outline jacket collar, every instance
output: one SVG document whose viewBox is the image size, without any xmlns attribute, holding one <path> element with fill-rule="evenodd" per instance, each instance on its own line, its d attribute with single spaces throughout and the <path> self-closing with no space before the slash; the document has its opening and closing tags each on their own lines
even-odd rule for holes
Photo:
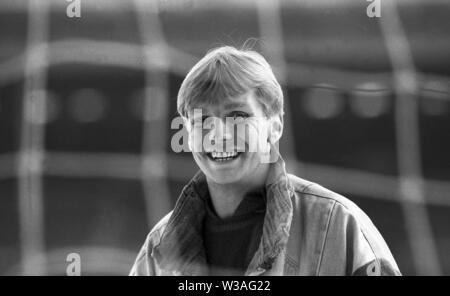
<svg viewBox="0 0 450 296">
<path fill-rule="evenodd" d="M 207 267 L 202 235 L 202 223 L 205 216 L 205 209 L 208 190 L 205 176 L 200 170 L 184 188 L 177 202 L 170 218 L 158 244 L 153 247 L 152 253 L 161 269 L 167 270 L 179 275 L 207 275 Z M 275 259 L 282 253 L 287 243 L 292 217 L 292 206 L 291 197 L 293 193 L 286 173 L 284 161 L 280 156 L 277 162 L 271 164 L 268 177 L 266 181 L 266 214 L 264 220 L 261 242 L 245 274 L 247 275 L 261 273 L 268 269 L 271 269 Z"/>
</svg>

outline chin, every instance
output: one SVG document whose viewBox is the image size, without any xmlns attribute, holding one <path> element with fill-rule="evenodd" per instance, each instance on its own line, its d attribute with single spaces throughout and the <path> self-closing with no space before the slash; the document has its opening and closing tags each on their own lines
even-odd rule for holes
<svg viewBox="0 0 450 296">
<path fill-rule="evenodd" d="M 204 171 L 205 175 L 210 179 L 213 181 L 218 184 L 231 184 L 236 183 L 242 181 L 242 177 L 244 176 L 240 176 L 233 174 L 234 175 L 226 174 L 222 174 L 215 172 L 213 173 Z"/>
</svg>

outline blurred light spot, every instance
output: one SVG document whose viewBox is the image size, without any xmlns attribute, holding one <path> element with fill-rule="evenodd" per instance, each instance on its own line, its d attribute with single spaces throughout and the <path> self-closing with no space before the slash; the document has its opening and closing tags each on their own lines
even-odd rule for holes
<svg viewBox="0 0 450 296">
<path fill-rule="evenodd" d="M 310 116 L 320 119 L 326 119 L 334 117 L 338 115 L 338 113 L 342 111 L 343 107 L 343 101 L 339 94 L 335 91 L 326 89 L 312 89 L 306 95 L 303 101 L 305 110 L 309 113 Z"/>
<path fill-rule="evenodd" d="M 431 116 L 440 116 L 444 115 L 449 111 L 450 97 L 449 90 L 446 85 L 438 81 L 431 81 L 422 86 L 422 92 L 421 109 L 424 114 Z"/>
<path fill-rule="evenodd" d="M 377 83 L 373 83 L 369 82 L 357 86 L 357 90 L 352 92 L 350 101 L 352 110 L 356 114 L 361 117 L 368 118 L 372 118 L 377 117 L 381 115 L 387 111 L 388 107 L 388 101 L 387 92 L 386 88 L 382 85 Z"/>
<path fill-rule="evenodd" d="M 81 89 L 72 94 L 69 99 L 69 109 L 74 119 L 82 123 L 87 123 L 94 122 L 100 120 L 104 116 L 106 107 L 106 101 L 103 95 L 99 91 L 92 89 Z"/>
</svg>

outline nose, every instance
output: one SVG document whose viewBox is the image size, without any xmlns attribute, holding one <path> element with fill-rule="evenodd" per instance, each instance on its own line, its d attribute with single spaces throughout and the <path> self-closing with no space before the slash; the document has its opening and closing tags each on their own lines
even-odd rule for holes
<svg viewBox="0 0 450 296">
<path fill-rule="evenodd" d="M 212 130 L 209 135 L 210 137 L 211 138 L 209 139 L 214 146 L 216 142 L 221 142 L 219 141 L 225 142 L 229 141 L 233 139 L 232 130 L 233 127 L 229 126 L 226 125 L 223 120 L 216 119 L 214 122 Z"/>
</svg>

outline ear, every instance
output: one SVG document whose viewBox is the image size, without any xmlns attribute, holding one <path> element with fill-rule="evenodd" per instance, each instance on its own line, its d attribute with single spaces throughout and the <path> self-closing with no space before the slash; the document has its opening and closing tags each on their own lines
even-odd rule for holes
<svg viewBox="0 0 450 296">
<path fill-rule="evenodd" d="M 265 147 L 268 148 L 268 153 L 261 154 L 261 163 L 273 163 L 277 161 L 279 156 L 279 152 L 278 143 L 282 135 L 283 129 L 283 120 L 281 116 L 274 116 L 270 118 L 269 117 L 268 128 L 267 142 L 265 143 Z"/>
<path fill-rule="evenodd" d="M 183 116 L 183 122 L 184 126 L 186 129 L 188 133 L 188 146 L 191 152 L 192 150 L 193 152 L 193 146 L 194 148 L 193 141 L 193 136 L 191 132 L 193 127 L 191 123 L 188 118 L 187 118 Z"/>
<path fill-rule="evenodd" d="M 277 143 L 280 139 L 282 135 L 283 131 L 283 121 L 281 117 L 282 116 L 274 116 L 270 118 L 269 133 L 268 132 L 269 137 L 268 139 L 269 143 L 273 144 Z"/>
<path fill-rule="evenodd" d="M 191 124 L 188 118 L 184 117 L 183 115 L 182 117 L 184 126 L 188 132 L 190 132 L 192 128 Z"/>
</svg>

